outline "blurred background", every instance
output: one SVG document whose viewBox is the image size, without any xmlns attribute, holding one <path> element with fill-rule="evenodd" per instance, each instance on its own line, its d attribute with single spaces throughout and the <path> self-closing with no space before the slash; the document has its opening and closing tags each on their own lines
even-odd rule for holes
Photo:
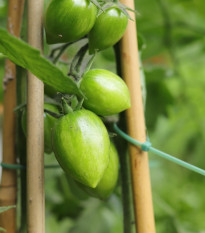
<svg viewBox="0 0 205 233">
<path fill-rule="evenodd" d="M 147 133 L 154 147 L 195 165 L 205 169 L 205 41 L 205 0 L 136 0 L 135 4 L 138 12 L 136 16 L 138 31 L 138 43 L 140 51 L 142 88 L 146 102 L 145 110 Z M 63 173 L 60 168 L 55 170 L 47 170 L 45 174 L 46 196 L 46 233 L 53 233 L 119 233 L 123 232 L 122 219 L 122 211 L 120 182 L 113 195 L 106 201 L 102 201 L 89 197 L 85 194 L 80 192 L 76 186 Z M 201 176 L 162 159 L 150 153 L 150 168 L 157 233 L 205 233 L 205 178 Z M 94 67 L 104 68 L 116 71 L 115 57 L 113 49 L 108 49 L 98 54 Z M 6 27 L 7 1 L 0 0 L 0 26 Z M 0 53 L 0 77 L 1 83 L 4 75 L 4 58 Z M 3 92 L 2 85 L 0 85 L 0 101 L 1 127 L 2 125 L 2 108 Z M 53 155 L 45 155 L 45 159 L 48 163 L 53 161 Z"/>
</svg>

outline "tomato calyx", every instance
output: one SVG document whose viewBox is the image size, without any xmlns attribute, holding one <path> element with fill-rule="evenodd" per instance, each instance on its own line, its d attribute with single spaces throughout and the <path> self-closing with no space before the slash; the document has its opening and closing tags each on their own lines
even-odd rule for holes
<svg viewBox="0 0 205 233">
<path fill-rule="evenodd" d="M 69 97 L 62 97 L 61 99 L 62 109 L 63 115 L 61 116 L 66 115 L 75 111 L 77 111 L 81 109 L 82 109 L 83 101 L 84 103 L 84 98 L 80 98 L 79 100 L 76 96 L 73 96 Z"/>
<path fill-rule="evenodd" d="M 72 112 L 73 112 L 73 110 L 68 104 L 65 99 L 66 98 L 62 98 L 62 103 L 63 111 L 64 115 L 68 114 Z"/>
</svg>

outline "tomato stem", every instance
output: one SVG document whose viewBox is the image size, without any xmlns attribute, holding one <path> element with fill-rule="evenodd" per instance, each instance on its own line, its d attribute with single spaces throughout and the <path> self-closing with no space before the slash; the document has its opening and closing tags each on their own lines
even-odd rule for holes
<svg viewBox="0 0 205 233">
<path fill-rule="evenodd" d="M 73 44 L 73 42 L 69 42 L 69 43 L 64 44 L 58 47 L 53 49 L 50 54 L 49 57 L 52 61 L 53 60 L 54 65 L 65 50 L 66 48 L 72 44 Z M 55 58 L 54 55 L 57 50 L 58 51 L 59 49 L 59 52 L 57 56 Z"/>
<path fill-rule="evenodd" d="M 52 117 L 59 118 L 63 116 L 62 114 L 58 114 L 47 109 L 44 109 L 44 113 L 45 112 L 52 116 Z"/>
<path fill-rule="evenodd" d="M 51 59 L 55 65 L 59 59 L 64 52 L 69 46 L 73 45 L 73 44 L 85 39 L 86 37 L 86 36 L 76 41 L 71 42 L 61 45 L 56 48 L 52 49 L 51 54 L 50 52 L 49 59 Z M 57 51 L 59 51 L 57 55 L 55 56 L 54 56 Z"/>
<path fill-rule="evenodd" d="M 83 73 L 84 74 L 90 70 L 95 58 L 95 56 L 97 52 L 96 51 L 94 55 L 92 55 L 92 56 L 88 62 L 86 68 Z"/>
<path fill-rule="evenodd" d="M 86 43 L 85 45 L 80 48 L 80 49 L 76 54 L 73 59 L 70 67 L 70 71 L 68 75 L 72 75 L 76 80 L 80 80 L 79 79 L 78 75 L 76 77 L 76 73 L 77 74 L 79 74 L 82 62 L 88 49 L 88 44 Z"/>
<path fill-rule="evenodd" d="M 80 99 L 75 109 L 76 110 L 80 110 L 82 107 L 84 100 L 84 98 Z"/>
</svg>

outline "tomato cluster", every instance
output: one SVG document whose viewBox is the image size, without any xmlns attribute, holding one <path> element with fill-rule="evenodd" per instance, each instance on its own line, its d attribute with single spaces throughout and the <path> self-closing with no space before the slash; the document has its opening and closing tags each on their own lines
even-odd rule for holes
<svg viewBox="0 0 205 233">
<path fill-rule="evenodd" d="M 69 93 L 60 93 L 60 99 L 56 89 L 45 85 L 45 93 L 54 101 L 58 104 L 62 103 L 62 111 L 59 111 L 57 107 L 49 104 L 45 104 L 44 108 L 48 110 L 44 115 L 45 119 L 44 124 L 45 153 L 49 153 L 53 151 L 57 160 L 64 171 L 78 183 L 81 188 L 91 195 L 103 199 L 107 198 L 112 192 L 117 182 L 118 176 L 119 164 L 117 151 L 114 145 L 110 140 L 108 131 L 101 118 L 122 112 L 130 107 L 130 97 L 128 88 L 123 80 L 117 75 L 107 70 L 99 69 L 85 70 L 80 75 L 77 67 L 84 58 L 85 51 L 89 50 L 90 55 L 106 48 L 114 45 L 124 34 L 128 21 L 127 15 L 114 3 L 110 6 L 100 9 L 89 0 L 52 0 L 48 6 L 45 14 L 44 21 L 46 33 L 47 43 L 51 44 L 73 42 L 78 40 L 87 35 L 88 41 L 88 46 L 81 49 L 81 53 L 77 53 L 72 62 L 69 74 L 78 84 L 80 96 L 74 95 L 69 95 Z M 26 112 L 24 111 L 22 118 L 22 123 L 25 134 L 26 132 Z"/>
<path fill-rule="evenodd" d="M 110 7 L 106 7 L 99 9 L 89 0 L 52 0 L 48 6 L 46 12 L 44 21 L 46 33 L 47 43 L 50 44 L 62 43 L 75 41 L 87 35 L 88 33 L 89 43 L 89 50 L 91 54 L 98 50 L 102 50 L 113 45 L 120 40 L 124 33 L 126 29 L 128 21 L 127 15 L 115 4 L 111 5 Z"/>
</svg>

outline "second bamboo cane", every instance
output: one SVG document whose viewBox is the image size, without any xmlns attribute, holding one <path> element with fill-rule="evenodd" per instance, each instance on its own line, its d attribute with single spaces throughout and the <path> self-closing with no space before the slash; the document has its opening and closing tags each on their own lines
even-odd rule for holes
<svg viewBox="0 0 205 233">
<path fill-rule="evenodd" d="M 141 90 L 138 53 L 136 25 L 135 21 L 129 21 L 127 30 L 121 41 L 120 46 L 121 62 L 122 70 L 122 74 L 127 84 L 131 94 L 131 108 L 126 111 L 126 115 L 128 130 L 129 135 L 139 141 L 144 142 L 146 141 L 146 134 L 143 105 Z M 137 233 L 155 233 L 155 226 L 153 210 L 151 187 L 150 183 L 149 166 L 147 153 L 142 151 L 138 148 L 132 145 L 129 146 L 131 161 L 132 177 L 134 205 L 135 215 L 136 229 Z M 121 2 L 134 10 L 134 0 L 124 0 Z M 130 16 L 135 20 L 135 15 L 133 14 Z"/>
</svg>

